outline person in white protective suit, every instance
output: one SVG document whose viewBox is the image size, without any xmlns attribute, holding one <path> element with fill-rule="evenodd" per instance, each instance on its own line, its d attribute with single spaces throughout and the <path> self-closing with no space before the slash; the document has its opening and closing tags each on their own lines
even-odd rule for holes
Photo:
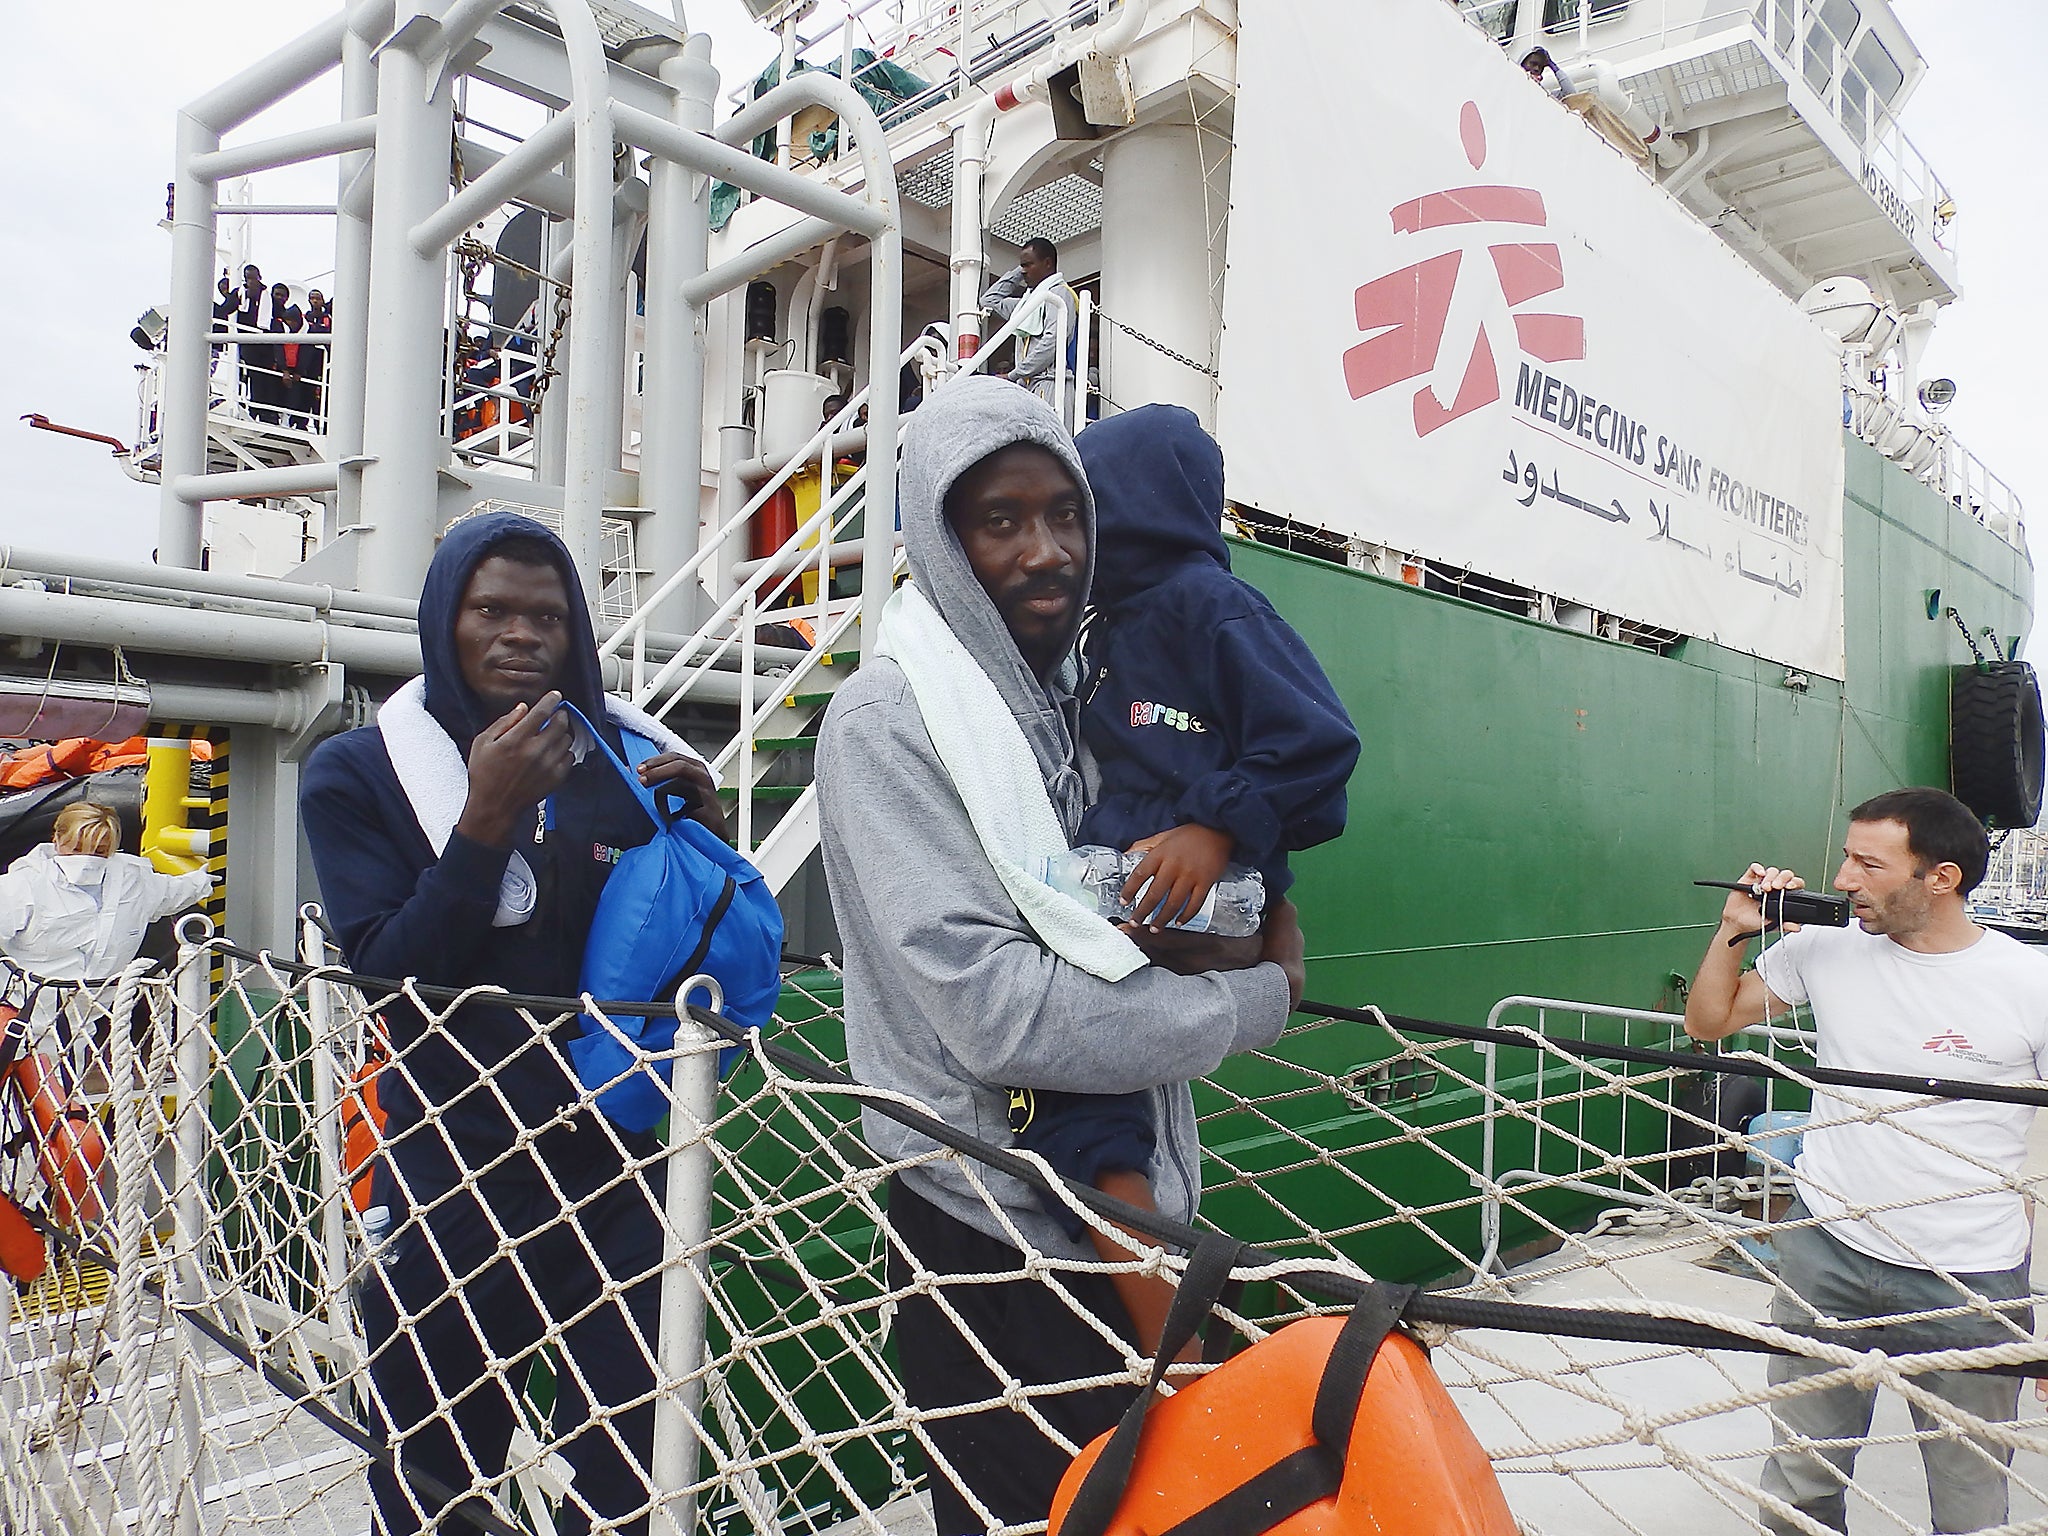
<svg viewBox="0 0 2048 1536">
<path fill-rule="evenodd" d="M 39 845 L 15 861 L 0 878 L 0 948 L 28 978 L 32 993 L 36 981 L 107 981 L 110 997 L 112 980 L 137 956 L 150 923 L 191 907 L 211 890 L 212 876 L 203 870 L 176 876 L 159 873 L 146 858 L 119 851 L 120 822 L 109 807 L 79 802 L 65 807 L 55 819 L 52 842 Z M 55 991 L 44 991 L 30 1010 L 30 1049 L 46 1049 L 61 1006 Z M 70 1006 L 74 1026 L 83 1026 L 97 1010 L 87 988 L 77 990 Z"/>
</svg>

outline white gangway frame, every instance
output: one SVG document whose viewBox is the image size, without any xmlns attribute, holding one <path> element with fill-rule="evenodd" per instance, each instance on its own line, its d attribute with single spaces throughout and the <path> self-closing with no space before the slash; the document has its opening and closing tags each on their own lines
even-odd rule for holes
<svg viewBox="0 0 2048 1536">
<path fill-rule="evenodd" d="M 163 375 L 159 564 L 198 570 L 206 502 L 230 497 L 333 494 L 330 536 L 356 540 L 356 585 L 395 598 L 415 595 L 439 534 L 440 477 L 451 461 L 441 423 L 446 277 L 451 245 L 475 223 L 567 166 L 574 196 L 565 272 L 574 295 L 566 372 L 535 460 L 536 481 L 560 490 L 562 534 L 593 600 L 600 585 L 601 518 L 622 465 L 628 251 L 616 213 L 615 159 L 623 148 L 650 155 L 642 464 L 642 561 L 658 573 L 686 565 L 697 550 L 704 464 L 702 421 L 707 306 L 765 271 L 847 231 L 871 243 L 870 377 L 894 380 L 901 346 L 901 229 L 894 166 L 878 116 L 850 85 L 822 71 L 795 75 L 713 129 L 718 80 L 707 35 L 691 35 L 675 0 L 677 43 L 657 38 L 659 93 L 614 71 L 587 0 L 541 0 L 559 35 L 567 102 L 536 132 L 455 191 L 449 178 L 456 82 L 486 50 L 508 0 L 360 0 L 185 107 L 178 115 L 174 188 L 171 321 Z M 335 312 L 324 461 L 225 474 L 206 471 L 213 283 L 222 180 L 325 159 L 337 159 Z M 656 1404 L 657 1529 L 686 1534 L 697 1521 L 690 1485 L 701 1396 L 705 1277 L 679 1256 L 702 1251 L 710 1225 L 708 1136 L 717 1088 L 714 1055 L 696 1054 L 677 1073 L 668 1165 L 660 1376 L 679 1384 Z M 848 194 L 751 155 L 744 146 L 761 131 L 813 104 L 837 113 L 864 165 L 860 191 Z M 802 217 L 714 270 L 708 268 L 710 183 L 717 177 Z M 325 126 L 227 146 L 231 132 L 339 66 L 342 117 Z M 895 527 L 895 454 L 882 451 L 864 475 L 870 527 Z M 890 538 L 875 537 L 864 550 L 864 591 L 887 593 L 895 554 Z M 896 442 L 898 395 L 889 387 L 869 395 L 871 441 Z M 696 626 L 697 589 L 689 583 L 666 594 L 661 619 L 687 631 Z M 179 1023 L 189 1036 L 208 1022 L 189 1005 Z M 704 1031 L 684 1014 L 678 1046 Z M 188 940 L 185 974 L 203 977 Z"/>
</svg>

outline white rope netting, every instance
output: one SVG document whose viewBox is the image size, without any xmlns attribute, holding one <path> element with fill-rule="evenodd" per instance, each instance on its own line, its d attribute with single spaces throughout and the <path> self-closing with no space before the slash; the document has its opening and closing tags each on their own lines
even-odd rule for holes
<svg viewBox="0 0 2048 1536">
<path fill-rule="evenodd" d="M 379 1038 L 399 1046 L 378 1083 L 403 1080 L 414 1036 L 460 1050 L 454 1011 L 488 1005 L 519 1046 L 498 1060 L 464 1057 L 477 1096 L 510 1109 L 509 1074 L 575 1035 L 575 1004 L 391 988 L 210 945 L 67 1002 L 61 1028 L 39 1000 L 19 1033 L 62 1083 L 64 1142 L 92 1161 L 90 1188 L 70 1178 L 18 1073 L 0 1081 L 0 1185 L 46 1229 L 51 1263 L 39 1280 L 9 1287 L 0 1364 L 0 1510 L 9 1533 L 359 1533 L 370 1528 L 373 1483 L 430 1528 L 454 1531 L 928 1531 L 925 1479 L 948 1476 L 946 1420 L 1001 1408 L 1073 1452 L 1054 1401 L 1075 1388 L 1141 1382 L 1149 1363 L 1077 1298 L 1107 1266 L 1035 1252 L 1008 1226 L 1015 1265 L 963 1278 L 889 1262 L 891 1176 L 858 1133 L 863 1107 L 916 1117 L 922 1109 L 844 1080 L 837 976 L 825 966 L 791 971 L 774 1025 L 737 1049 L 703 1017 L 683 1027 L 673 1059 L 678 1103 L 663 1136 L 619 1133 L 582 1099 L 475 1165 L 400 1157 L 363 1185 L 348 1160 L 357 1070 Z M 1272 1050 L 1236 1058 L 1196 1089 L 1205 1157 L 1203 1224 L 1252 1245 L 1227 1320 L 1249 1340 L 1310 1312 L 1340 1309 L 1373 1280 L 1425 1283 L 1407 1315 L 1488 1455 L 1524 1528 L 1537 1531 L 1825 1531 L 1765 1477 L 1772 1438 L 1824 1393 L 1874 1394 L 1868 1428 L 1809 1447 L 1857 1531 L 1928 1530 L 1927 1451 L 1949 1477 L 2009 1490 L 2011 1531 L 2048 1531 L 2048 1436 L 2030 1390 L 2013 1418 L 1968 1391 L 2048 1358 L 2034 1334 L 2030 1294 L 1985 1295 L 1981 1276 L 1941 1276 L 1881 1320 L 1816 1317 L 1777 1272 L 1816 1220 L 1791 1204 L 1793 1139 L 1817 1087 L 1839 1115 L 1926 1139 L 1927 1109 L 1948 1096 L 1824 1083 L 1798 1031 L 1740 1036 L 1726 1058 L 1764 1076 L 1711 1073 L 1669 1016 L 1512 999 L 1466 1038 L 1367 1010 L 1299 1020 Z M 977 1343 L 983 1393 L 938 1409 L 912 1406 L 890 1340 L 891 1318 L 911 1303 L 963 1320 L 973 1287 L 1035 1286 L 1101 1338 L 1104 1370 L 1086 1381 L 1024 1382 Z M 1001 1219 L 991 1180 L 1020 1168 L 1012 1153 L 958 1136 L 935 1153 Z M 2011 1172 L 1947 1146 L 1981 1191 L 2031 1195 L 2048 1162 Z M 1916 1205 L 1903 1188 L 1855 1214 L 1879 1226 Z M 1104 1232 L 1114 1204 L 1070 1189 L 1064 1202 Z M 1182 1244 L 1163 1240 L 1135 1266 L 1177 1274 Z M 410 1135 L 439 1137 L 443 1115 L 430 1107 Z"/>
</svg>

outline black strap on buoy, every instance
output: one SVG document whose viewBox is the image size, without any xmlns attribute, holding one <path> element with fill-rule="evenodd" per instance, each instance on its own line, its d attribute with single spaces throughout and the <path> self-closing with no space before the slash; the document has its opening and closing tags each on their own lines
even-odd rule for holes
<svg viewBox="0 0 2048 1536">
<path fill-rule="evenodd" d="M 1312 1413 L 1313 1443 L 1266 1468 L 1238 1488 L 1168 1529 L 1160 1536 L 1257 1536 L 1339 1490 L 1367 1374 L 1387 1334 L 1394 1328 L 1416 1288 L 1375 1284 L 1353 1309 L 1331 1351 L 1320 1380 Z M 1061 1523 L 1057 1536 L 1104 1536 L 1125 1497 L 1149 1407 L 1168 1368 L 1215 1307 L 1246 1244 L 1209 1232 L 1195 1247 L 1174 1298 L 1148 1380 L 1089 1471 Z"/>
</svg>

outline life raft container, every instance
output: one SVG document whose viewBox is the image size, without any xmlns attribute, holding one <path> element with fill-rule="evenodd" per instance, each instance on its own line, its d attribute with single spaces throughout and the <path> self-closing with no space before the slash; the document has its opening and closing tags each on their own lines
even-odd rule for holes
<svg viewBox="0 0 2048 1536">
<path fill-rule="evenodd" d="M 1348 1318 L 1315 1317 L 1289 1324 L 1164 1400 L 1147 1388 L 1118 1429 L 1085 1446 L 1061 1482 L 1051 1511 L 1050 1536 L 1458 1536 L 1515 1536 L 1518 1530 L 1490 1462 L 1416 1342 L 1392 1329 L 1411 1288 L 1377 1286 Z M 1174 1308 L 1197 1285 L 1211 1292 L 1193 1321 L 1168 1320 L 1159 1360 L 1173 1360 L 1215 1298 L 1241 1245 L 1224 1240 L 1220 1276 L 1197 1248 Z"/>
</svg>

